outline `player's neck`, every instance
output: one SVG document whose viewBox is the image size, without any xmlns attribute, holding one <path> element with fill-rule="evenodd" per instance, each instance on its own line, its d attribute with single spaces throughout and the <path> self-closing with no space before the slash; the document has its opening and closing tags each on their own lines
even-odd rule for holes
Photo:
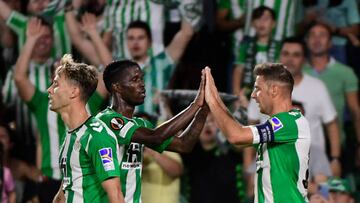
<svg viewBox="0 0 360 203">
<path fill-rule="evenodd" d="M 134 111 L 135 107 L 136 106 L 130 105 L 125 101 L 118 95 L 114 95 L 112 101 L 112 109 L 119 113 L 128 118 L 132 118 Z"/>
<path fill-rule="evenodd" d="M 278 101 L 274 102 L 273 108 L 270 114 L 270 116 L 283 112 L 287 112 L 291 110 L 292 108 L 292 106 L 291 99 L 282 98 L 278 98 Z"/>
<path fill-rule="evenodd" d="M 73 104 L 67 107 L 64 107 L 67 109 L 62 110 L 60 113 L 62 119 L 70 131 L 75 129 L 82 125 L 90 116 L 87 111 L 85 107 L 85 104 L 79 104 L 73 103 Z"/>
</svg>

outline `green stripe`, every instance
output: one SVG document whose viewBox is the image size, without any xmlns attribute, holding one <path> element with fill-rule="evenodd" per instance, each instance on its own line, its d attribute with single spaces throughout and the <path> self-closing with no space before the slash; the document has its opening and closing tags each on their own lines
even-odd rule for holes
<svg viewBox="0 0 360 203">
<path fill-rule="evenodd" d="M 135 203 L 139 203 L 141 198 L 141 169 L 136 169 L 136 190 L 135 190 L 133 202 Z M 142 152 L 141 155 L 143 154 Z"/>
<path fill-rule="evenodd" d="M 40 68 L 36 63 L 34 68 L 35 72 L 35 86 L 37 87 L 41 87 L 40 84 L 39 80 L 40 76 L 39 69 Z"/>
<path fill-rule="evenodd" d="M 45 76 L 47 77 L 45 81 L 46 81 L 46 91 L 49 86 L 50 88 L 51 83 L 50 78 L 51 78 L 51 74 L 50 71 L 51 67 L 47 67 L 46 69 L 45 67 Z"/>
<path fill-rule="evenodd" d="M 260 5 L 264 5 L 264 0 L 260 0 L 259 6 Z"/>
<path fill-rule="evenodd" d="M 131 2 L 130 15 L 130 22 L 134 21 L 134 15 L 135 13 L 134 12 L 135 0 L 134 0 Z"/>
<path fill-rule="evenodd" d="M 59 138 L 58 136 L 59 140 L 59 145 L 60 147 L 63 143 L 65 138 L 66 133 L 65 130 L 65 126 L 63 120 L 61 118 L 60 114 L 57 114 L 57 118 L 58 132 Z"/>
<path fill-rule="evenodd" d="M 7 94 L 6 103 L 10 103 L 12 98 L 12 87 L 13 89 L 12 84 L 12 80 L 13 82 L 12 77 L 13 73 L 12 70 L 9 74 L 10 76 L 8 77 L 11 77 L 7 79 L 8 85 L 8 90 L 6 96 Z"/>
<path fill-rule="evenodd" d="M 59 36 L 61 45 L 60 46 L 60 51 L 57 47 L 56 50 L 56 56 L 62 55 L 66 53 L 67 41 L 65 36 L 66 36 L 64 28 L 65 25 L 63 23 L 64 21 L 65 20 L 57 17 L 55 19 L 55 25 L 58 31 Z"/>
<path fill-rule="evenodd" d="M 286 30 L 288 26 L 288 24 L 289 16 L 291 15 L 290 13 L 291 3 L 292 5 L 293 1 L 289 0 L 287 6 L 285 16 L 285 23 L 284 25 L 282 34 L 281 39 L 284 39 L 284 37 L 286 34 L 287 30 Z"/>
</svg>

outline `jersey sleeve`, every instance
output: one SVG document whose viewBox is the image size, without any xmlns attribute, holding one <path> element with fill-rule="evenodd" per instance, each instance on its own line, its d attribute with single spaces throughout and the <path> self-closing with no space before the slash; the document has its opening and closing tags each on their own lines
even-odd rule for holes
<svg viewBox="0 0 360 203">
<path fill-rule="evenodd" d="M 23 15 L 20 13 L 16 11 L 12 11 L 6 22 L 6 23 L 20 38 L 25 37 L 26 32 L 27 22 L 28 18 Z M 24 38 L 23 40 L 25 40 Z"/>
<path fill-rule="evenodd" d="M 146 146 L 160 153 L 162 153 L 168 146 L 172 142 L 174 138 L 172 137 L 169 138 L 159 145 L 153 146 Z M 144 127 L 153 129 L 154 127 L 154 126 L 150 121 L 143 119 L 141 119 L 143 123 Z"/>
<path fill-rule="evenodd" d="M 116 139 L 112 137 L 106 133 L 105 128 L 100 132 L 96 132 L 95 129 L 92 133 L 92 137 L 89 143 L 87 148 L 87 152 L 92 162 L 95 169 L 97 175 L 101 182 L 111 177 L 120 176 L 120 172 L 118 167 L 119 163 L 117 157 L 117 144 Z"/>
<path fill-rule="evenodd" d="M 295 118 L 291 118 L 291 115 L 287 115 L 287 113 L 285 113 L 286 115 L 283 114 L 278 116 L 274 116 L 269 119 L 264 123 L 250 127 L 252 131 L 253 135 L 253 144 L 264 143 L 270 143 L 272 142 L 277 143 L 281 143 L 294 142 L 298 137 L 298 133 L 297 126 L 295 120 Z M 290 112 L 289 114 L 293 113 L 298 114 L 294 112 Z"/>
<path fill-rule="evenodd" d="M 218 8 L 221 9 L 230 9 L 231 7 L 230 0 L 218 0 Z"/>
<path fill-rule="evenodd" d="M 112 117 L 108 122 L 107 124 L 110 128 L 115 134 L 118 140 L 119 144 L 123 145 L 127 145 L 131 143 L 132 138 L 135 132 L 138 128 L 143 127 L 134 122 L 135 121 L 125 119 L 121 117 Z"/>
<path fill-rule="evenodd" d="M 343 70 L 346 71 L 344 75 L 346 75 L 346 79 L 344 80 L 345 82 L 345 90 L 346 92 L 350 92 L 357 91 L 358 89 L 358 79 L 354 72 L 351 68 L 347 68 Z"/>
<path fill-rule="evenodd" d="M 39 111 L 42 106 L 46 105 L 47 101 L 47 94 L 43 92 L 42 92 L 37 88 L 35 88 L 35 90 L 34 94 L 29 102 L 26 103 L 32 113 L 33 112 L 35 115 Z"/>
</svg>

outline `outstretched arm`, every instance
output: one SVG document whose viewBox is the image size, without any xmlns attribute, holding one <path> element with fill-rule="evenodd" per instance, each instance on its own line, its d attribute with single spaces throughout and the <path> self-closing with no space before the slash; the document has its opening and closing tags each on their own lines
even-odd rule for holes
<svg viewBox="0 0 360 203">
<path fill-rule="evenodd" d="M 142 128 L 138 128 L 133 135 L 132 140 L 134 142 L 146 144 L 149 146 L 156 145 L 160 144 L 170 137 L 176 135 L 177 132 L 186 127 L 194 117 L 197 111 L 203 106 L 204 102 L 204 98 L 205 90 L 204 92 L 205 82 L 205 76 L 203 73 L 198 93 L 196 97 L 192 103 L 184 110 L 171 119 L 165 122 L 158 127 L 154 129 Z"/>
<path fill-rule="evenodd" d="M 253 143 L 253 135 L 252 130 L 248 127 L 240 125 L 232 116 L 221 99 L 218 92 L 213 78 L 210 72 L 210 68 L 205 68 L 206 81 L 205 90 L 205 98 L 206 102 L 209 106 L 211 112 L 214 116 L 215 121 L 227 139 L 231 144 L 238 145 L 247 145 Z"/>
<path fill-rule="evenodd" d="M 92 43 L 93 44 L 98 55 L 100 59 L 100 63 L 104 66 L 105 66 L 112 61 L 112 56 L 110 51 L 105 44 L 101 37 L 96 28 L 96 19 L 95 15 L 87 13 L 82 16 L 82 30 L 86 32 L 90 38 Z M 108 96 L 108 92 L 103 81 L 103 77 L 101 72 L 98 77 L 98 81 L 97 92 L 104 98 Z"/>
<path fill-rule="evenodd" d="M 26 34 L 27 39 L 16 62 L 14 74 L 14 80 L 16 85 L 18 89 L 19 94 L 22 100 L 26 102 L 31 100 L 35 92 L 35 87 L 31 82 L 28 77 L 28 69 L 32 52 L 35 45 L 38 39 L 44 32 L 44 28 L 41 24 L 40 20 L 36 18 L 32 18 L 28 23 Z"/>
<path fill-rule="evenodd" d="M 191 123 L 180 136 L 174 138 L 172 142 L 170 144 L 166 149 L 166 150 L 171 151 L 182 153 L 190 153 L 192 150 L 196 142 L 197 142 L 205 123 L 207 116 L 209 112 L 209 108 L 206 104 L 200 109 L 202 110 L 198 111 L 195 117 L 192 121 Z"/>
<path fill-rule="evenodd" d="M 190 23 L 189 24 L 186 20 L 182 20 L 181 29 L 176 34 L 169 45 L 166 47 L 166 51 L 174 62 L 175 63 L 177 63 L 179 61 L 183 54 L 186 48 L 194 33 L 194 31 Z"/>
<path fill-rule="evenodd" d="M 89 60 L 92 65 L 99 65 L 100 61 L 95 49 L 95 48 L 91 41 L 89 40 L 82 34 L 79 23 L 76 19 L 74 11 L 71 10 L 66 12 L 65 17 L 66 23 L 69 33 L 70 38 L 72 42 L 72 43 L 84 57 L 88 60 Z"/>
</svg>

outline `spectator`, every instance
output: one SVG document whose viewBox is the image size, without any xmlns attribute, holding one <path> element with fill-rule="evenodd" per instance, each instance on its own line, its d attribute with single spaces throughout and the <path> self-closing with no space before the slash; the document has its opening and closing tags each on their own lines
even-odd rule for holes
<svg viewBox="0 0 360 203">
<path fill-rule="evenodd" d="M 263 1 L 257 0 L 246 0 L 247 5 L 245 13 L 246 13 L 244 33 L 244 36 L 255 36 L 255 31 L 252 26 L 252 13 L 254 9 L 260 6 L 266 6 L 273 9 L 275 12 L 276 19 L 276 24 L 274 34 L 274 39 L 278 41 L 282 41 L 285 37 L 289 37 L 295 35 L 295 25 L 298 20 L 297 14 L 299 6 L 300 0 L 267 0 Z"/>
<path fill-rule="evenodd" d="M 8 167 L 7 161 L 8 155 L 11 145 L 10 136 L 6 128 L 2 123 L 0 126 L 0 187 L 1 191 L 0 198 L 1 196 L 0 202 L 3 203 L 15 203 L 16 201 L 15 185 L 12 174 L 9 168 Z"/>
<path fill-rule="evenodd" d="M 334 57 L 338 61 L 344 64 L 347 64 L 346 43 L 351 39 L 356 38 L 359 33 L 359 27 L 360 20 L 358 8 L 355 0 L 318 0 L 318 8 L 323 11 L 322 16 L 319 20 L 329 24 L 334 35 L 332 39 L 332 46 L 330 50 L 330 55 Z M 352 41 L 349 42 L 352 43 Z"/>
<path fill-rule="evenodd" d="M 60 58 L 63 54 L 67 53 L 71 53 L 71 44 L 70 40 L 68 36 L 65 20 L 64 11 L 60 11 L 53 16 L 43 16 L 46 21 L 53 26 L 53 38 L 54 42 L 51 53 L 54 58 Z M 28 17 L 9 7 L 4 1 L 5 0 L 0 0 L 0 16 L 13 31 L 14 31 L 18 38 L 18 50 L 21 50 L 25 42 L 26 38 L 26 28 Z M 27 7 L 27 11 L 30 16 L 40 15 L 43 10 L 48 6 L 49 0 L 30 0 Z"/>
<path fill-rule="evenodd" d="M 222 151 L 216 137 L 218 130 L 218 128 L 213 118 L 213 115 L 209 115 L 204 128 L 200 135 L 199 142 L 195 146 L 191 154 L 185 155 L 182 156 L 184 161 L 186 172 L 184 179 L 188 190 L 185 195 L 188 196 L 189 202 L 193 202 L 195 203 L 200 202 L 213 203 L 224 202 L 228 203 L 243 202 L 245 201 L 245 192 L 242 167 L 241 162 L 241 157 L 231 146 L 227 152 Z"/>
<path fill-rule="evenodd" d="M 354 201 L 354 199 L 352 197 L 352 193 L 349 182 L 348 181 L 344 179 L 335 178 L 330 180 L 329 179 L 328 184 L 329 188 L 330 196 L 334 201 L 334 203 L 353 203 Z"/>
<path fill-rule="evenodd" d="M 253 69 L 256 64 L 267 62 L 275 62 L 278 57 L 280 46 L 279 41 L 276 41 L 272 35 L 272 31 L 276 24 L 276 18 L 274 10 L 268 7 L 264 6 L 260 6 L 253 11 L 252 15 L 252 22 L 254 27 L 256 31 L 256 35 L 254 38 L 250 38 L 244 39 L 240 46 L 238 57 L 236 60 L 235 65 L 233 76 L 233 94 L 240 94 L 240 90 L 244 88 L 244 94 L 249 98 L 252 90 L 255 79 L 255 77 L 253 74 Z"/>
<path fill-rule="evenodd" d="M 180 155 L 176 153 L 166 151 L 162 153 L 159 153 L 149 148 L 145 147 L 144 154 L 143 169 L 142 174 L 142 198 L 143 202 L 150 203 L 176 203 L 180 202 L 180 177 L 183 172 L 183 167 Z"/>
<path fill-rule="evenodd" d="M 330 97 L 336 109 L 338 117 L 338 124 L 341 134 L 341 143 L 343 144 L 346 137 L 343 130 L 345 105 L 348 107 L 352 116 L 352 120 L 358 142 L 360 144 L 360 129 L 357 127 L 360 126 L 360 109 L 358 99 L 358 79 L 351 68 L 337 61 L 332 57 L 330 56 L 331 38 L 331 29 L 324 23 L 317 22 L 311 25 L 306 36 L 306 41 L 309 52 L 309 64 L 304 68 L 304 72 L 318 78 L 324 82 L 330 94 Z M 345 155 L 348 153 L 346 151 L 342 153 L 344 158 L 349 157 Z M 332 157 L 332 159 L 339 159 L 339 157 Z M 343 160 L 347 163 L 347 158 Z M 342 148 L 346 150 L 346 147 Z M 350 151 L 349 154 L 353 154 Z"/>
<path fill-rule="evenodd" d="M 220 0 L 218 4 L 218 9 L 216 15 L 216 22 L 217 26 L 220 31 L 229 32 L 233 33 L 232 34 L 232 45 L 231 47 L 233 51 L 233 55 L 236 59 L 238 56 L 239 52 L 238 52 L 241 40 L 243 39 L 243 32 L 242 28 L 244 27 L 245 21 L 245 13 L 246 1 L 242 1 Z"/>
</svg>

